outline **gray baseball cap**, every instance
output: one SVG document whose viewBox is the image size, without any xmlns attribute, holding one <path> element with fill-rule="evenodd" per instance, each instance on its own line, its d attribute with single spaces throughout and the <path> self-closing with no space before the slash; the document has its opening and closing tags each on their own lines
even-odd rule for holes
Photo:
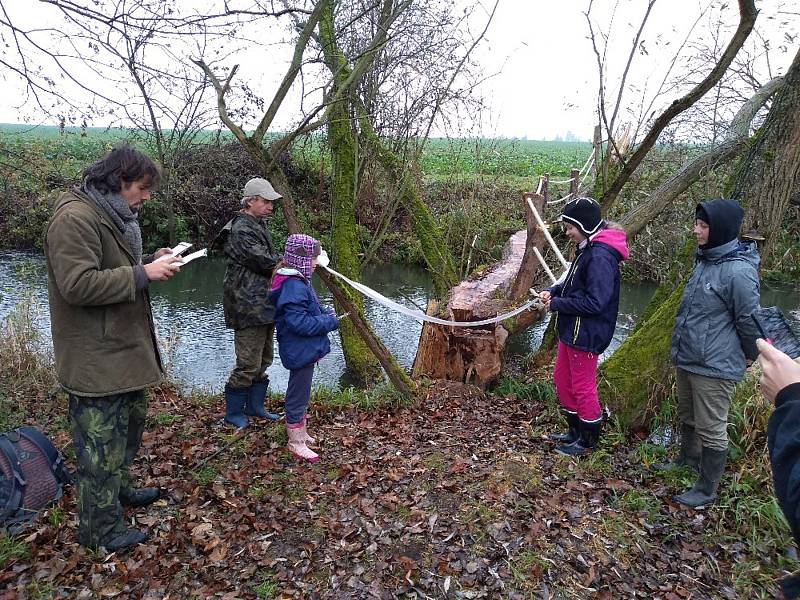
<svg viewBox="0 0 800 600">
<path fill-rule="evenodd" d="M 268 180 L 261 178 L 252 178 L 245 184 L 243 192 L 243 198 L 258 196 L 266 200 L 273 201 L 280 200 L 283 196 L 276 192 L 275 190 Z"/>
</svg>

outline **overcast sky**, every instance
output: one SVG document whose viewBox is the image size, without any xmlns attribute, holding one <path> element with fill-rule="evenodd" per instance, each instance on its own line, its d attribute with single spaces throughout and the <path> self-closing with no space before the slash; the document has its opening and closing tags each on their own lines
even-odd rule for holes
<svg viewBox="0 0 800 600">
<path fill-rule="evenodd" d="M 493 137 L 527 137 L 531 139 L 551 139 L 571 132 L 584 140 L 589 138 L 596 120 L 595 112 L 598 83 L 598 67 L 589 38 L 586 15 L 588 0 L 501 0 L 485 41 L 476 51 L 476 57 L 487 75 L 492 74 L 480 88 L 490 107 L 475 125 L 465 129 L 470 133 Z M 682 53 L 687 54 L 692 44 L 710 40 L 709 23 L 723 20 L 722 42 L 726 44 L 738 21 L 737 1 L 731 0 L 727 8 L 720 10 L 719 3 L 706 0 L 660 0 L 655 3 L 632 67 L 630 81 L 637 90 L 626 90 L 622 105 L 637 105 L 642 98 L 651 98 L 663 79 L 677 48 L 690 39 Z M 763 42 L 751 42 L 750 52 L 763 54 L 759 61 L 763 82 L 768 79 L 767 64 L 774 74 L 784 72 L 797 50 L 797 38 L 790 41 L 784 36 L 797 34 L 800 9 L 791 0 L 762 0 L 755 2 L 761 11 L 758 21 L 759 34 L 772 47 L 768 56 L 762 52 Z M 609 34 L 607 64 L 611 96 L 616 96 L 616 82 L 625 64 L 632 40 L 647 6 L 646 0 L 595 0 L 591 14 L 597 30 Z M 242 64 L 239 77 L 267 96 L 281 78 L 290 50 L 276 50 L 265 62 L 263 48 L 230 60 Z M 0 122 L 39 121 L 43 118 L 25 97 L 14 77 L 4 72 L 6 90 L 0 98 Z M 55 19 L 52 7 L 25 0 L 4 0 L 5 7 L 20 25 L 49 23 Z M 278 129 L 285 128 L 297 121 L 298 89 L 292 99 L 284 105 L 275 124 Z M 488 13 L 478 11 L 472 15 L 471 26 L 476 32 L 482 28 Z M 661 96 L 664 107 L 679 94 L 672 89 Z M 89 123 L 96 126 L 107 125 L 100 119 Z M 488 9 L 494 2 L 482 0 Z"/>
<path fill-rule="evenodd" d="M 489 72 L 502 71 L 484 85 L 483 92 L 491 100 L 492 119 L 485 129 L 489 134 L 546 139 L 571 131 L 582 138 L 589 138 L 596 122 L 598 71 L 585 14 L 589 2 L 577 0 L 548 1 L 502 0 L 488 35 L 488 44 L 478 50 L 481 62 Z M 712 2 L 692 0 L 659 0 L 654 5 L 641 39 L 646 55 L 636 52 L 629 81 L 642 91 L 647 86 L 648 99 L 663 79 L 677 47 L 687 38 L 696 43 L 710 38 L 708 23 L 722 15 L 727 26 L 724 44 L 728 42 L 738 22 L 737 2 L 732 0 L 722 13 L 708 8 Z M 596 30 L 610 33 L 607 58 L 609 87 L 615 98 L 618 89 L 616 85 L 627 61 L 633 39 L 647 8 L 646 0 L 595 0 L 591 14 Z M 800 2 L 757 1 L 759 33 L 773 45 L 769 55 L 773 73 L 785 71 L 797 50 L 800 40 L 788 45 L 783 38 L 784 31 L 797 33 Z M 643 95 L 627 90 L 622 105 L 636 101 Z M 664 95 L 664 106 L 679 95 L 674 92 Z M 782 43 L 788 47 L 786 53 L 778 48 Z M 766 72 L 766 59 L 758 62 Z M 769 78 L 765 71 L 763 83 Z M 683 55 L 689 52 L 688 43 Z"/>
</svg>

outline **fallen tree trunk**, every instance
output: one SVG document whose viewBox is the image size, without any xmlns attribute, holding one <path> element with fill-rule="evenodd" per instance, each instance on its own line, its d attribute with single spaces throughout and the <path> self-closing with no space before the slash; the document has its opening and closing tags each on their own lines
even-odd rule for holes
<svg viewBox="0 0 800 600">
<path fill-rule="evenodd" d="M 503 369 L 505 344 L 510 333 L 521 330 L 544 317 L 544 307 L 525 311 L 513 319 L 499 323 L 467 328 L 424 323 L 412 371 L 413 377 L 425 377 L 474 383 L 483 388 L 497 378 Z M 460 283 L 451 290 L 446 307 L 440 311 L 438 301 L 429 303 L 428 314 L 436 314 L 450 320 L 461 321 L 472 321 L 488 319 L 509 311 L 526 295 L 518 290 L 527 292 L 541 268 L 535 261 L 534 245 L 541 251 L 545 243 L 545 237 L 531 217 L 528 221 L 528 229 L 514 233 L 506 244 L 502 260 L 477 277 Z M 534 204 L 541 215 L 545 204 L 543 196 L 533 195 Z M 528 214 L 526 195 L 522 199 Z"/>
</svg>

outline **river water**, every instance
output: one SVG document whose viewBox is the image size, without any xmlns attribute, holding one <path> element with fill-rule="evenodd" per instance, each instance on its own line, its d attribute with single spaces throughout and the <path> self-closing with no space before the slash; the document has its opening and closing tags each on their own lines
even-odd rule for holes
<svg viewBox="0 0 800 600">
<path fill-rule="evenodd" d="M 232 331 L 225 328 L 222 311 L 222 284 L 226 264 L 220 259 L 203 259 L 192 262 L 169 282 L 151 284 L 151 294 L 154 314 L 165 360 L 172 376 L 189 390 L 196 389 L 217 393 L 221 391 L 234 360 Z M 46 271 L 42 254 L 6 252 L 0 254 L 0 321 L 30 299 L 31 315 L 36 328 L 49 340 L 50 328 L 47 304 Z M 411 308 L 424 309 L 434 289 L 424 268 L 385 264 L 365 269 L 361 282 L 390 298 Z M 366 300 L 366 313 L 375 331 L 403 367 L 411 369 L 421 329 L 421 323 Z M 610 354 L 629 333 L 654 290 L 651 284 L 622 284 L 620 310 L 614 340 L 602 358 Z M 349 386 L 338 336 L 331 334 L 332 353 L 319 362 L 314 384 L 335 387 Z M 800 295 L 793 289 L 767 289 L 762 289 L 762 306 L 779 305 L 796 326 L 800 327 Z M 540 343 L 546 322 L 542 322 L 511 338 L 508 347 L 509 358 L 522 357 L 534 351 Z M 289 374 L 282 366 L 276 349 L 275 362 L 269 371 L 273 389 L 284 392 Z M 314 283 L 322 302 L 332 304 L 330 295 L 315 276 Z"/>
</svg>

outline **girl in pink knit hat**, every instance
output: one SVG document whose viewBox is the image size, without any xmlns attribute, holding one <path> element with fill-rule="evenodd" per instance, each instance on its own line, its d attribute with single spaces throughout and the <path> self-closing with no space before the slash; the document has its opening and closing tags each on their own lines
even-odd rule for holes
<svg viewBox="0 0 800 600">
<path fill-rule="evenodd" d="M 338 329 L 339 323 L 336 316 L 322 307 L 311 284 L 311 276 L 322 254 L 320 243 L 312 237 L 304 234 L 291 234 L 287 240 L 283 260 L 273 277 L 269 299 L 276 308 L 275 320 L 279 353 L 282 363 L 290 372 L 285 401 L 285 419 L 289 441 L 288 448 L 294 455 L 315 463 L 320 456 L 307 446 L 316 442 L 307 432 L 306 412 L 309 403 L 314 367 L 319 360 L 330 352 L 329 332 Z"/>
</svg>

